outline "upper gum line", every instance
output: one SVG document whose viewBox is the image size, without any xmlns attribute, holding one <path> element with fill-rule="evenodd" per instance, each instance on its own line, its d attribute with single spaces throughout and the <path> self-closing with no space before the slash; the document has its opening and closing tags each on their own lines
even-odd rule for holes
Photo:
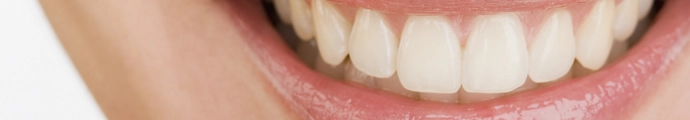
<svg viewBox="0 0 690 120">
<path fill-rule="evenodd" d="M 464 46 L 466 40 L 469 32 L 467 32 L 472 26 L 473 19 L 477 16 L 498 14 L 505 13 L 514 13 L 518 15 L 524 27 L 524 31 L 526 32 L 526 42 L 529 47 L 531 41 L 536 33 L 542 22 L 547 17 L 555 10 L 561 9 L 565 9 L 571 13 L 573 20 L 573 25 L 577 31 L 585 16 L 588 15 L 591 8 L 594 2 L 582 2 L 580 3 L 574 3 L 567 6 L 553 8 L 549 9 L 525 11 L 503 12 L 480 13 L 468 14 L 406 14 L 383 12 L 379 11 L 385 16 L 388 23 L 391 24 L 393 30 L 396 36 L 400 36 L 402 29 L 407 18 L 411 16 L 445 16 L 458 36 L 461 46 Z M 340 12 L 343 17 L 351 23 L 354 23 L 355 16 L 358 9 L 365 9 L 363 8 L 354 8 L 349 6 L 338 4 L 333 4 Z"/>
<path fill-rule="evenodd" d="M 575 30 L 579 29 L 580 24 L 582 23 L 585 16 L 588 15 L 592 5 L 593 5 L 594 1 L 584 2 L 574 3 L 564 6 L 547 9 L 526 11 L 502 12 L 498 12 L 466 14 L 406 14 L 382 12 L 380 11 L 387 19 L 386 20 L 391 26 L 396 36 L 400 36 L 400 32 L 402 31 L 402 27 L 407 18 L 411 16 L 443 16 L 447 18 L 449 23 L 454 26 L 453 28 L 458 36 L 461 45 L 464 46 L 465 40 L 467 39 L 468 29 L 472 27 L 472 19 L 477 16 L 498 14 L 503 13 L 514 13 L 518 15 L 524 27 L 524 31 L 526 32 L 526 40 L 527 46 L 531 45 L 531 41 L 535 35 L 543 20 L 551 14 L 554 10 L 565 9 L 572 15 L 573 26 Z M 354 23 L 357 10 L 366 8 L 356 8 L 349 6 L 331 3 L 345 19 L 350 23 Z M 306 4 L 310 5 L 316 0 L 306 0 Z M 616 0 L 617 3 L 623 0 Z"/>
<path fill-rule="evenodd" d="M 523 40 L 525 45 L 521 48 L 518 44 L 517 50 L 523 49 L 529 51 L 533 42 L 536 39 L 547 19 L 556 13 L 556 11 L 567 11 L 572 25 L 573 37 L 592 34 L 596 36 L 601 34 L 588 32 L 581 32 L 581 27 L 594 7 L 601 1 L 591 1 L 593 2 L 575 3 L 564 7 L 542 10 L 492 13 L 488 14 L 440 15 L 447 22 L 446 26 L 452 29 L 450 34 L 454 34 L 456 40 L 460 50 L 459 53 L 467 52 L 468 46 L 468 41 L 478 22 L 477 17 L 488 20 L 496 18 L 495 16 L 503 17 L 515 15 L 519 24 L 520 31 L 524 34 L 524 39 L 517 39 L 518 41 Z M 354 51 L 346 44 L 352 44 L 348 37 L 352 37 L 356 29 L 351 26 L 356 26 L 355 21 L 358 11 L 363 9 L 349 7 L 344 5 L 328 3 L 328 1 L 324 1 L 310 0 L 312 6 L 307 7 L 316 12 L 311 12 L 311 17 L 315 17 L 313 29 L 315 37 L 303 37 L 304 40 L 316 39 L 319 46 L 327 45 L 328 46 L 346 46 L 338 49 L 326 48 L 320 48 L 323 65 L 332 65 L 343 64 L 352 60 L 353 55 L 348 52 Z M 383 15 L 383 19 L 392 33 L 398 44 L 402 44 L 403 32 L 410 17 L 419 16 L 426 18 L 439 15 L 410 15 L 390 13 L 385 13 L 372 10 Z M 596 70 L 602 67 L 594 64 L 599 64 L 602 62 L 596 63 L 589 62 L 585 59 L 592 59 L 589 54 L 597 54 L 595 53 L 586 53 L 582 59 L 580 54 L 576 57 L 578 60 L 585 60 L 585 68 L 571 68 L 574 69 L 586 69 L 588 68 Z M 584 42 L 588 44 L 603 44 L 608 47 L 599 48 L 596 50 L 604 50 L 605 55 L 608 55 L 613 39 L 610 43 L 592 42 Z M 328 9 L 335 9 L 340 16 L 326 15 L 317 15 L 324 13 L 334 13 Z M 401 46 L 395 45 L 395 50 L 399 51 L 392 54 L 399 54 L 400 50 L 405 49 Z M 385 76 L 392 73 L 378 74 L 369 74 L 372 72 L 364 72 L 373 76 Z M 360 68 L 362 57 L 358 57 L 360 66 L 356 62 L 353 68 Z M 530 56 L 528 52 L 522 57 L 530 62 Z M 587 29 L 596 28 L 601 28 L 601 26 L 593 25 L 588 25 Z M 300 24 L 293 16 L 291 24 Z M 602 14 L 609 16 L 613 19 L 613 15 L 606 12 Z M 399 61 L 400 57 L 393 57 L 394 61 Z M 314 7 L 315 2 L 321 5 L 320 7 Z M 609 25 L 614 23 L 605 22 L 604 25 Z M 614 9 L 609 7 L 616 5 L 611 5 L 606 9 Z M 582 51 L 580 47 L 575 51 Z M 346 60 L 349 53 L 350 60 Z M 400 67 L 395 67 L 399 72 Z M 606 62 L 606 56 L 602 59 Z M 609 29 L 612 27 L 602 27 Z M 298 32 L 300 28 L 295 28 Z M 326 32 L 329 36 L 324 36 Z M 327 38 L 329 42 L 324 42 Z M 458 58 L 463 60 L 468 58 Z M 506 18 L 512 19 L 510 16 Z M 506 93 L 504 91 L 498 93 Z M 349 29 L 352 29 L 352 34 Z M 320 10 L 314 10 L 315 8 Z"/>
</svg>

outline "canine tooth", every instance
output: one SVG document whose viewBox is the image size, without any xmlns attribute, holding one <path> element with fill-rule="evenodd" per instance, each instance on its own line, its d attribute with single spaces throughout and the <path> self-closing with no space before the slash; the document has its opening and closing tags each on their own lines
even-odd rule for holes
<svg viewBox="0 0 690 120">
<path fill-rule="evenodd" d="M 309 7 L 306 3 L 305 0 L 288 0 L 290 5 L 290 16 L 295 32 L 301 40 L 305 40 L 304 41 L 312 39 L 314 35 L 314 31 L 311 11 Z"/>
<path fill-rule="evenodd" d="M 552 14 L 541 27 L 539 32 L 532 43 L 529 52 L 530 57 L 529 76 L 533 81 L 540 83 L 556 80 L 567 73 L 570 69 L 575 58 L 575 40 L 570 13 L 564 9 L 560 9 Z"/>
<path fill-rule="evenodd" d="M 419 93 L 420 95 L 420 99 L 428 101 L 434 101 L 448 103 L 457 103 L 459 102 L 458 98 L 458 94 L 457 92 L 455 93 Z"/>
<path fill-rule="evenodd" d="M 613 32 L 615 40 L 620 41 L 624 41 L 628 39 L 632 34 L 634 31 L 637 24 L 638 13 L 637 8 L 638 10 L 638 0 L 624 0 L 616 6 L 615 11 L 615 15 L 613 25 Z"/>
<path fill-rule="evenodd" d="M 291 24 L 291 18 L 292 20 L 290 13 L 290 5 L 289 0 L 274 0 L 274 6 L 279 17 L 282 22 L 286 24 Z"/>
<path fill-rule="evenodd" d="M 431 93 L 456 93 L 460 87 L 461 57 L 462 55 L 458 39 L 451 27 L 446 18 L 442 16 L 410 16 L 406 22 L 401 37 L 401 42 L 399 47 L 397 60 L 398 76 L 403 87 L 411 91 Z"/>
<path fill-rule="evenodd" d="M 387 78 L 394 74 L 396 70 L 396 64 L 398 45 L 398 40 L 391 30 L 389 24 L 384 19 L 382 14 L 376 11 L 365 9 L 360 9 L 357 13 L 352 32 L 350 36 L 349 45 L 350 58 L 356 68 L 369 75 L 380 78 Z"/>
<path fill-rule="evenodd" d="M 346 20 L 332 4 L 327 1 L 323 0 L 312 0 L 312 7 L 314 18 L 315 31 L 315 35 L 320 53 L 325 62 L 329 64 L 334 66 L 340 64 L 348 54 L 347 45 L 347 41 L 350 34 L 351 29 L 352 25 Z M 292 0 L 295 1 L 303 1 L 301 0 Z"/>
<path fill-rule="evenodd" d="M 343 64 L 335 66 L 330 65 L 324 62 L 321 58 L 317 56 L 317 60 L 314 66 L 315 71 L 316 71 L 332 79 L 339 80 L 343 80 L 344 66 Z"/>
<path fill-rule="evenodd" d="M 344 80 L 347 81 L 361 84 L 371 88 L 376 88 L 376 78 L 369 76 L 362 72 L 356 69 L 353 65 L 351 61 L 346 61 L 344 64 Z"/>
<path fill-rule="evenodd" d="M 586 18 L 578 30 L 576 34 L 576 44 L 577 48 L 576 54 L 576 58 L 582 66 L 591 70 L 597 70 L 602 67 L 605 63 L 608 56 L 613 43 L 612 30 L 611 28 L 613 23 L 614 4 L 613 0 L 601 0 L 592 7 L 594 7 Z"/>
<path fill-rule="evenodd" d="M 419 94 L 416 92 L 410 91 L 404 88 L 401 84 L 398 78 L 397 74 L 393 74 L 391 77 L 387 78 L 376 78 L 376 86 L 385 91 L 392 92 L 392 93 L 408 97 L 409 98 L 417 98 Z"/>
<path fill-rule="evenodd" d="M 653 0 L 639 0 L 638 7 L 638 18 L 641 19 L 645 18 L 647 16 L 651 9 L 653 4 Z"/>
<path fill-rule="evenodd" d="M 525 43 L 525 38 L 522 24 L 516 14 L 512 13 L 499 13 L 501 14 L 478 16 L 475 20 L 474 27 L 471 32 L 467 41 L 463 59 L 462 82 L 464 90 L 468 92 L 481 93 L 500 93 L 512 91 L 522 85 L 526 79 L 529 69 L 528 55 Z"/>
</svg>

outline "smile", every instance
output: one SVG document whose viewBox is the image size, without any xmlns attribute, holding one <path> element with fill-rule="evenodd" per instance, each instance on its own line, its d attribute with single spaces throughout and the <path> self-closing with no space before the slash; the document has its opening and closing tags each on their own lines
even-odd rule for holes
<svg viewBox="0 0 690 120">
<path fill-rule="evenodd" d="M 304 44 L 287 45 L 288 37 L 272 24 L 259 1 L 232 1 L 230 13 L 246 41 L 257 65 L 284 103 L 301 117 L 309 119 L 540 119 L 611 119 L 630 114 L 645 90 L 653 88 L 659 80 L 659 74 L 664 73 L 687 42 L 685 34 L 690 32 L 690 14 L 684 13 L 690 1 L 678 0 L 667 0 L 660 12 L 647 16 L 652 3 L 648 0 L 531 0 L 504 2 L 495 1 L 479 2 L 468 0 L 453 1 L 357 0 L 274 0 L 280 24 L 289 24 L 294 32 L 293 39 Z M 635 28 L 639 28 L 638 21 L 646 18 L 654 21 L 637 42 Z"/>
</svg>

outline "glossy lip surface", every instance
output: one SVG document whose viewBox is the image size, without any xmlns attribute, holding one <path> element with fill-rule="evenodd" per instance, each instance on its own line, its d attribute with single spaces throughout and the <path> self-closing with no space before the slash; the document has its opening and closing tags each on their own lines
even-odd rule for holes
<svg viewBox="0 0 690 120">
<path fill-rule="evenodd" d="M 683 37 L 690 29 L 690 14 L 684 12 L 686 6 L 690 5 L 690 1 L 682 0 L 668 1 L 657 17 L 654 25 L 646 34 L 642 41 L 623 58 L 610 66 L 590 75 L 557 83 L 548 87 L 531 91 L 508 97 L 476 103 L 461 105 L 419 101 L 399 97 L 386 92 L 348 84 L 332 80 L 313 71 L 300 62 L 269 24 L 265 17 L 258 1 L 230 1 L 230 13 L 239 30 L 245 32 L 244 37 L 250 47 L 248 51 L 252 52 L 257 65 L 264 73 L 268 81 L 282 97 L 284 103 L 302 117 L 310 119 L 437 119 L 518 119 L 619 119 L 624 116 L 628 116 L 635 107 L 634 103 L 639 101 L 641 91 L 655 87 L 653 85 L 659 81 L 658 76 L 666 71 L 666 66 L 671 63 L 687 41 Z"/>
</svg>

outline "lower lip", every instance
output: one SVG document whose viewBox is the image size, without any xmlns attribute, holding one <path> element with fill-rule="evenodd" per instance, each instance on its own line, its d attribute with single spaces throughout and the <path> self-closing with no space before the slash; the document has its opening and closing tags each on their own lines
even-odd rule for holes
<svg viewBox="0 0 690 120">
<path fill-rule="evenodd" d="M 690 31 L 690 14 L 686 13 L 684 8 L 690 5 L 690 1 L 682 0 L 668 1 L 657 17 L 654 25 L 646 34 L 640 43 L 618 62 L 591 75 L 557 83 L 544 88 L 508 97 L 471 104 L 447 104 L 413 100 L 396 96 L 385 92 L 348 84 L 332 80 L 313 71 L 300 62 L 269 24 L 262 11 L 259 3 L 240 1 L 230 3 L 231 12 L 238 30 L 242 32 L 259 69 L 261 69 L 270 84 L 282 98 L 284 103 L 302 117 L 312 119 L 453 119 L 581 119 L 607 119 L 620 118 L 629 115 L 636 107 L 635 102 L 639 102 L 643 91 L 653 88 L 655 83 L 659 82 L 661 74 L 666 72 L 666 67 L 686 44 L 687 40 L 681 38 Z"/>
</svg>

